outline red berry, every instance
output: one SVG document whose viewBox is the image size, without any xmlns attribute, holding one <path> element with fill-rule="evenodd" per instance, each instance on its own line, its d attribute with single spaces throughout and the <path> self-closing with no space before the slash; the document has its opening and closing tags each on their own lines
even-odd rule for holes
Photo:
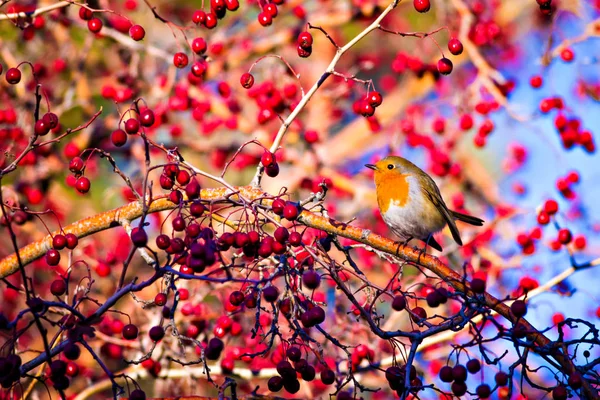
<svg viewBox="0 0 600 400">
<path fill-rule="evenodd" d="M 275 199 L 272 204 L 272 209 L 274 213 L 281 216 L 283 213 L 286 203 L 284 200 L 280 199 Z"/>
<path fill-rule="evenodd" d="M 195 11 L 192 17 L 192 19 L 193 23 L 198 24 L 204 24 L 206 20 L 206 14 L 204 11 L 198 10 L 199 11 Z"/>
<path fill-rule="evenodd" d="M 34 129 L 35 134 L 39 136 L 43 136 L 47 134 L 50 130 L 50 128 L 46 122 L 42 119 L 41 119 L 35 122 Z"/>
<path fill-rule="evenodd" d="M 437 68 L 439 72 L 443 75 L 447 75 L 451 73 L 453 69 L 453 65 L 451 61 L 448 59 L 444 57 L 439 60 L 437 64 Z"/>
<path fill-rule="evenodd" d="M 430 9 L 430 0 L 413 0 L 413 3 L 415 10 L 421 13 L 425 13 L 429 11 Z"/>
<path fill-rule="evenodd" d="M 361 104 L 360 108 L 360 112 L 362 116 L 367 117 L 373 116 L 375 112 L 375 108 L 368 102 L 366 101 L 362 101 Z"/>
<path fill-rule="evenodd" d="M 404 296 L 402 295 L 398 295 L 393 298 L 392 304 L 392 308 L 396 311 L 401 311 L 405 309 L 406 307 L 406 300 Z"/>
<path fill-rule="evenodd" d="M 103 26 L 103 22 L 98 18 L 93 18 L 89 20 L 87 24 L 88 25 L 88 29 L 93 33 L 99 33 Z"/>
<path fill-rule="evenodd" d="M 563 228 L 559 230 L 558 235 L 558 241 L 561 243 L 566 245 L 566 244 L 570 243 L 572 239 L 572 235 L 569 229 Z"/>
<path fill-rule="evenodd" d="M 83 176 L 78 178 L 75 184 L 75 187 L 77 191 L 83 194 L 87 193 L 90 189 L 91 184 L 90 183 L 89 179 Z"/>
<path fill-rule="evenodd" d="M 258 20 L 261 25 L 266 27 L 272 24 L 272 15 L 265 11 L 263 11 L 258 14 Z"/>
<path fill-rule="evenodd" d="M 481 294 L 485 292 L 486 288 L 486 281 L 482 279 L 478 278 L 474 278 L 471 282 L 471 289 L 472 289 L 474 293 Z"/>
<path fill-rule="evenodd" d="M 473 126 L 473 119 L 471 115 L 469 114 L 465 114 L 461 116 L 459 123 L 460 129 L 465 131 L 471 129 Z"/>
<path fill-rule="evenodd" d="M 544 211 L 540 211 L 540 212 L 537 217 L 537 220 L 538 224 L 543 225 L 547 225 L 550 221 L 550 217 L 548 213 Z"/>
<path fill-rule="evenodd" d="M 512 312 L 515 316 L 515 317 L 520 318 L 524 316 L 527 312 L 527 304 L 522 300 L 515 300 L 511 305 L 510 307 Z"/>
<path fill-rule="evenodd" d="M 479 360 L 475 359 L 472 359 L 467 362 L 466 367 L 469 373 L 474 374 L 480 371 L 481 367 L 481 364 Z"/>
<path fill-rule="evenodd" d="M 568 182 L 573 183 L 578 183 L 580 179 L 578 172 L 574 171 L 570 171 L 572 172 L 569 172 L 566 178 Z"/>
<path fill-rule="evenodd" d="M 267 150 L 266 150 L 261 157 L 261 162 L 263 166 L 267 167 L 272 165 L 276 163 L 276 158 L 275 154 Z"/>
<path fill-rule="evenodd" d="M 149 331 L 149 337 L 155 342 L 157 342 L 163 338 L 165 333 L 164 328 L 160 326 L 153 326 Z"/>
<path fill-rule="evenodd" d="M 317 131 L 313 130 L 308 130 L 304 132 L 304 139 L 307 143 L 312 144 L 318 142 L 319 138 L 319 135 Z"/>
<path fill-rule="evenodd" d="M 439 117 L 435 119 L 432 126 L 433 131 L 439 134 L 440 134 L 444 133 L 445 129 L 445 119 L 441 117 Z"/>
<path fill-rule="evenodd" d="M 123 326 L 122 334 L 124 339 L 128 340 L 132 340 L 137 338 L 138 334 L 138 329 L 135 325 L 131 324 L 130 324 Z"/>
<path fill-rule="evenodd" d="M 61 234 L 58 234 L 53 237 L 53 248 L 57 250 L 61 250 L 66 247 L 67 242 L 65 236 Z"/>
<path fill-rule="evenodd" d="M 423 319 L 427 319 L 427 314 L 425 309 L 421 307 L 414 307 L 416 308 L 412 309 L 411 319 L 416 323 Z"/>
<path fill-rule="evenodd" d="M 566 400 L 569 396 L 567 389 L 563 386 L 556 386 L 552 391 L 552 396 L 553 400 Z"/>
<path fill-rule="evenodd" d="M 276 5 L 272 3 L 268 3 L 270 4 L 265 5 L 264 10 L 266 13 L 270 14 L 272 18 L 273 18 L 277 17 L 278 13 L 278 10 Z"/>
<path fill-rule="evenodd" d="M 299 57 L 304 58 L 308 58 L 312 53 L 312 47 L 303 47 L 300 45 L 298 45 L 297 50 Z"/>
<path fill-rule="evenodd" d="M 270 177 L 274 177 L 278 176 L 279 172 L 279 165 L 276 163 L 265 167 L 265 171 L 266 175 Z"/>
<path fill-rule="evenodd" d="M 565 62 L 569 62 L 573 61 L 574 57 L 574 53 L 570 48 L 566 48 L 561 51 L 560 56 Z"/>
<path fill-rule="evenodd" d="M 225 4 L 224 0 L 212 0 L 210 1 L 211 9 L 212 9 L 216 11 L 223 11 L 225 8 Z"/>
<path fill-rule="evenodd" d="M 367 100 L 371 106 L 375 108 L 382 104 L 382 96 L 379 92 L 375 91 L 368 93 Z"/>
<path fill-rule="evenodd" d="M 181 69 L 187 66 L 189 61 L 188 57 L 185 53 L 181 52 L 175 53 L 175 54 L 173 58 L 173 63 L 176 67 Z"/>
<path fill-rule="evenodd" d="M 205 39 L 198 37 L 198 38 L 193 39 L 191 47 L 193 52 L 199 55 L 205 53 L 207 49 L 207 44 L 205 40 Z"/>
<path fill-rule="evenodd" d="M 66 246 L 67 248 L 72 250 L 73 249 L 77 246 L 78 242 L 78 240 L 77 236 L 72 233 L 67 233 L 65 236 L 67 242 Z"/>
<path fill-rule="evenodd" d="M 46 112 L 42 118 L 47 125 L 48 125 L 50 129 L 55 129 L 58 125 L 58 118 L 55 113 L 50 112 Z"/>
<path fill-rule="evenodd" d="M 155 116 L 153 111 L 149 109 L 147 109 L 141 112 L 139 121 L 143 127 L 148 127 L 152 126 L 155 122 Z"/>
<path fill-rule="evenodd" d="M 236 11 L 239 7 L 239 0 L 225 0 L 225 5 L 228 11 Z"/>
<path fill-rule="evenodd" d="M 59 264 L 60 260 L 60 254 L 57 250 L 53 249 L 51 249 L 46 252 L 45 259 L 48 265 L 53 266 L 55 266 Z"/>
<path fill-rule="evenodd" d="M 129 118 L 125 123 L 124 128 L 125 126 L 125 131 L 129 134 L 135 134 L 139 131 L 140 125 L 140 124 L 138 120 L 134 118 Z"/>
<path fill-rule="evenodd" d="M 551 199 L 546 201 L 543 208 L 546 213 L 550 215 L 553 215 L 557 213 L 559 209 L 558 203 L 554 200 Z"/>
<path fill-rule="evenodd" d="M 549 98 L 545 99 L 543 99 L 540 101 L 539 108 L 542 113 L 547 113 L 554 107 L 554 103 L 553 99 Z"/>
<path fill-rule="evenodd" d="M 538 88 L 542 86 L 543 82 L 543 80 L 541 76 L 537 75 L 530 77 L 530 85 L 534 88 Z"/>
<path fill-rule="evenodd" d="M 145 35 L 145 31 L 143 27 L 139 25 L 134 25 L 130 27 L 129 32 L 130 37 L 134 40 L 137 41 L 144 39 Z"/>
<path fill-rule="evenodd" d="M 451 38 L 448 43 L 448 48 L 452 55 L 458 55 L 462 54 L 463 50 L 463 45 L 458 38 Z"/>
<path fill-rule="evenodd" d="M 289 241 L 290 245 L 295 246 L 300 246 L 302 242 L 302 235 L 298 232 L 292 232 L 291 234 L 290 232 Z"/>
<path fill-rule="evenodd" d="M 126 132 L 120 129 L 116 129 L 118 130 L 113 131 L 111 135 L 111 140 L 113 144 L 117 147 L 120 147 L 126 144 L 127 140 L 127 136 Z"/>
<path fill-rule="evenodd" d="M 6 81 L 10 84 L 16 84 L 20 82 L 21 78 L 21 73 L 19 69 L 17 68 L 9 68 L 6 73 L 5 77 Z"/>
<path fill-rule="evenodd" d="M 206 13 L 204 25 L 209 29 L 212 29 L 216 27 L 218 22 L 218 20 L 217 16 L 214 12 Z"/>
<path fill-rule="evenodd" d="M 164 293 L 158 293 L 155 297 L 154 303 L 159 306 L 164 306 L 166 303 L 167 299 L 167 295 Z"/>
<path fill-rule="evenodd" d="M 55 296 L 61 296 L 65 294 L 66 292 L 67 287 L 65 281 L 62 279 L 55 279 L 51 284 L 50 289 L 51 293 Z"/>
<path fill-rule="evenodd" d="M 309 32 L 305 31 L 300 33 L 297 40 L 297 44 L 301 47 L 307 49 L 311 47 L 313 43 L 313 38 L 312 36 Z"/>
<path fill-rule="evenodd" d="M 584 250 L 587 244 L 585 236 L 581 235 L 579 235 L 574 238 L 574 247 L 578 250 Z"/>
<path fill-rule="evenodd" d="M 240 81 L 241 85 L 246 89 L 250 89 L 254 84 L 254 76 L 251 74 L 247 72 L 241 75 Z"/>
<path fill-rule="evenodd" d="M 198 77 L 202 77 L 206 71 L 207 69 L 207 64 L 205 61 L 201 60 L 201 61 L 196 62 L 192 65 L 191 69 L 191 73 L 195 76 Z"/>
<path fill-rule="evenodd" d="M 283 217 L 289 220 L 294 220 L 298 217 L 299 213 L 297 205 L 293 203 L 289 202 L 288 201 L 283 209 Z"/>
<path fill-rule="evenodd" d="M 147 245 L 148 239 L 147 233 L 143 227 L 136 227 L 132 229 L 131 234 L 131 239 L 133 243 L 136 247 L 144 247 Z"/>
<path fill-rule="evenodd" d="M 79 9 L 79 15 L 80 19 L 85 20 L 90 20 L 93 16 L 93 12 L 87 8 L 81 7 Z"/>
</svg>

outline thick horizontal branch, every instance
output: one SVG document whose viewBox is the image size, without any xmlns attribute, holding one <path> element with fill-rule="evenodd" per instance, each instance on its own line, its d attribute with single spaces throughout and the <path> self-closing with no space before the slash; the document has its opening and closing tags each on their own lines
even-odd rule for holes
<svg viewBox="0 0 600 400">
<path fill-rule="evenodd" d="M 485 306 L 495 311 L 514 324 L 521 324 L 528 333 L 527 337 L 537 345 L 535 351 L 541 350 L 551 355 L 562 367 L 565 372 L 569 375 L 575 372 L 575 367 L 569 358 L 559 350 L 550 348 L 551 341 L 524 319 L 515 317 L 511 311 L 510 307 L 488 293 L 479 296 L 470 290 L 463 277 L 432 255 L 424 254 L 421 250 L 406 246 L 400 246 L 394 241 L 373 233 L 369 230 L 347 224 L 304 210 L 298 218 L 298 222 L 306 226 L 322 230 L 330 234 L 347 238 L 365 244 L 383 252 L 397 256 L 404 260 L 418 265 L 434 273 L 457 291 L 465 293 L 467 297 L 476 298 Z M 64 228 L 64 233 L 72 233 L 81 238 L 120 225 L 119 221 L 126 220 L 130 221 L 142 216 L 143 209 L 141 203 L 133 202 L 122 207 L 81 220 Z M 21 259 L 25 265 L 43 256 L 47 250 L 51 248 L 52 236 L 49 235 L 43 239 L 30 244 L 20 250 Z M 273 197 L 259 189 L 248 186 L 235 188 L 242 197 L 250 202 L 260 200 L 263 205 L 270 206 Z M 0 279 L 18 271 L 18 261 L 15 253 L 0 261 Z M 216 200 L 223 199 L 232 192 L 228 188 L 202 189 L 201 198 L 205 200 Z M 177 205 L 164 198 L 151 201 L 148 213 L 177 208 Z M 584 393 L 590 398 L 597 398 L 597 391 L 584 379 Z"/>
<path fill-rule="evenodd" d="M 92 216 L 83 219 L 67 226 L 61 231 L 56 231 L 39 240 L 29 244 L 19 250 L 19 254 L 24 265 L 26 265 L 44 256 L 47 251 L 52 248 L 52 239 L 54 235 L 71 233 L 80 238 L 121 225 L 121 221 L 132 221 L 142 216 L 143 208 L 139 202 L 133 202 L 124 206 Z M 0 279 L 17 272 L 19 266 L 16 253 L 6 257 L 0 261 Z M 176 208 L 178 206 L 171 202 L 166 198 L 153 199 L 147 212 L 152 213 Z M 214 189 L 203 189 L 201 193 L 201 198 L 207 200 L 216 200 L 223 199 L 231 191 L 226 188 L 216 188 Z"/>
</svg>

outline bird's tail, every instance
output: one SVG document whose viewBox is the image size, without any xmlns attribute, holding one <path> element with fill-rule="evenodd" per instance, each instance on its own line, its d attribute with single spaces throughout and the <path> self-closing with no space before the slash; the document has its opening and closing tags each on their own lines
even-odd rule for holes
<svg viewBox="0 0 600 400">
<path fill-rule="evenodd" d="M 451 211 L 452 214 L 456 219 L 475 226 L 482 226 L 484 222 L 482 219 L 472 216 L 461 213 L 455 211 Z"/>
</svg>

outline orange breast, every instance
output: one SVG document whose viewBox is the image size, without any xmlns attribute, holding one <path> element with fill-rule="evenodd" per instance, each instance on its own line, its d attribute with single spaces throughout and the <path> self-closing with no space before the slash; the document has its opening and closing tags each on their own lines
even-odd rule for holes
<svg viewBox="0 0 600 400">
<path fill-rule="evenodd" d="M 382 171 L 378 173 L 376 172 L 374 177 L 376 186 L 378 204 L 381 212 L 386 214 L 391 202 L 400 207 L 405 206 L 408 200 L 409 188 L 409 183 L 407 179 L 407 175 L 393 172 Z"/>
</svg>

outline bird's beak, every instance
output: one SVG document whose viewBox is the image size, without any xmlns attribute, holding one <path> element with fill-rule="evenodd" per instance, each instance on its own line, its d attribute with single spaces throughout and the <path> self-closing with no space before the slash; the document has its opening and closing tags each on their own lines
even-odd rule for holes
<svg viewBox="0 0 600 400">
<path fill-rule="evenodd" d="M 372 164 L 365 164 L 365 168 L 366 167 L 368 168 L 376 171 L 377 169 L 376 165 Z"/>
</svg>

